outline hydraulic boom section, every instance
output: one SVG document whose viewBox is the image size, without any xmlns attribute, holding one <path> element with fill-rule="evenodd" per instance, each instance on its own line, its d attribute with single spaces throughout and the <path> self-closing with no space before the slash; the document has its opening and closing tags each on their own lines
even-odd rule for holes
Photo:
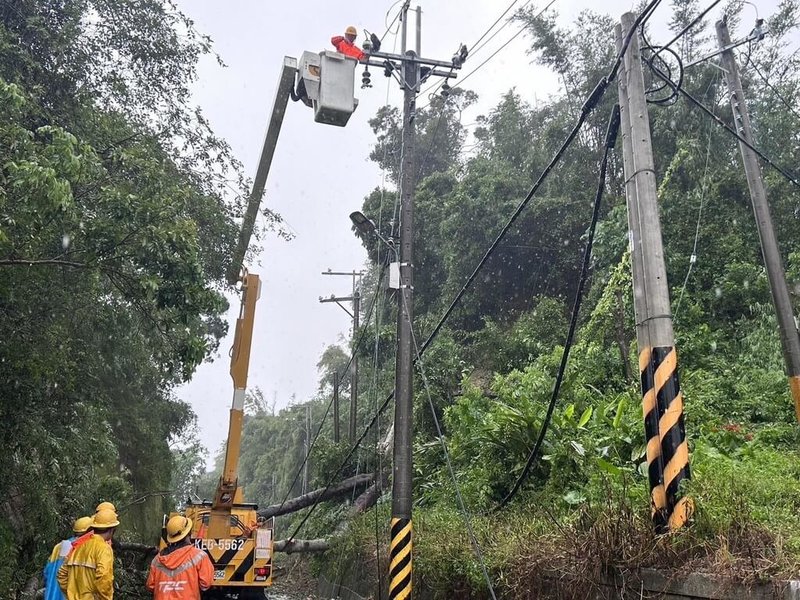
<svg viewBox="0 0 800 600">
<path fill-rule="evenodd" d="M 245 274 L 242 278 L 242 299 L 240 313 L 235 326 L 234 344 L 232 349 L 230 373 L 234 384 L 233 400 L 230 413 L 226 452 L 224 466 L 212 504 L 209 526 L 209 537 L 221 538 L 229 536 L 231 510 L 234 504 L 243 503 L 242 491 L 238 484 L 238 466 L 240 451 L 245 398 L 252 340 L 256 304 L 260 296 L 260 280 L 257 274 Z"/>
</svg>

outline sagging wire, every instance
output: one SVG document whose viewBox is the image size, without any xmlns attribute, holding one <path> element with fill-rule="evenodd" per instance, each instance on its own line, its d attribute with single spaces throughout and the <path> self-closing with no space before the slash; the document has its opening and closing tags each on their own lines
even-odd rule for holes
<svg viewBox="0 0 800 600">
<path fill-rule="evenodd" d="M 703 211 L 708 184 L 708 174 L 710 162 L 710 154 L 712 138 L 712 123 L 709 124 L 706 158 L 697 219 L 693 247 L 687 271 L 673 314 L 673 320 L 676 325 L 678 322 L 679 311 L 687 288 L 688 282 L 697 260 L 697 250 L 699 242 Z M 708 89 L 710 89 L 716 82 L 718 78 L 714 78 L 709 84 Z"/>
<path fill-rule="evenodd" d="M 779 173 L 791 183 L 800 189 L 800 181 L 783 168 L 778 165 L 758 148 L 748 141 L 700 101 L 691 94 L 671 80 L 666 74 L 653 64 L 649 64 L 652 71 L 676 92 L 682 95 L 687 102 L 698 108 L 724 129 L 741 143 L 752 150 L 767 164 Z"/>
<path fill-rule="evenodd" d="M 527 459 L 524 467 L 511 490 L 501 501 L 495 511 L 502 510 L 517 494 L 528 475 L 541 448 L 557 403 L 561 386 L 563 381 L 573 341 L 583 297 L 583 293 L 589 270 L 596 227 L 599 217 L 603 194 L 606 182 L 606 175 L 609 156 L 616 142 L 620 124 L 620 112 L 619 105 L 615 105 L 610 116 L 605 139 L 603 155 L 586 245 L 584 251 L 580 277 L 574 300 L 569 328 L 566 338 L 559 368 L 546 414 L 541 424 L 536 442 Z"/>
</svg>

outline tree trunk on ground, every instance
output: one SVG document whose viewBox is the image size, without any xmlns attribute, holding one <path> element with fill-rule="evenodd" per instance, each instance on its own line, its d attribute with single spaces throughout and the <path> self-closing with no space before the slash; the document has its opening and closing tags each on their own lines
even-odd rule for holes
<svg viewBox="0 0 800 600">
<path fill-rule="evenodd" d="M 374 480 L 375 474 L 362 474 L 347 479 L 334 486 L 330 487 L 327 491 L 324 489 L 318 489 L 308 493 L 291 499 L 280 505 L 272 505 L 258 511 L 258 515 L 262 517 L 268 518 L 295 512 L 303 508 L 310 506 L 318 501 L 322 501 L 337 497 L 351 492 L 357 487 L 371 484 Z"/>
<path fill-rule="evenodd" d="M 295 553 L 307 553 L 324 552 L 330 549 L 330 545 L 327 539 L 314 539 L 312 540 L 279 540 L 274 543 L 273 548 L 274 552 L 284 552 L 288 554 Z"/>
</svg>

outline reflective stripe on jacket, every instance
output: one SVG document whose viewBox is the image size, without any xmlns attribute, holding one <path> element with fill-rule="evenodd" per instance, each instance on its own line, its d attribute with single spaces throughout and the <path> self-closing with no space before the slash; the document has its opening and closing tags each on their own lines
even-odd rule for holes
<svg viewBox="0 0 800 600">
<path fill-rule="evenodd" d="M 351 42 L 342 36 L 334 36 L 331 40 L 331 42 L 338 52 L 339 52 L 360 61 L 365 58 L 365 53 Z"/>
<path fill-rule="evenodd" d="M 147 589 L 154 593 L 154 600 L 199 600 L 201 591 L 207 590 L 213 582 L 213 566 L 207 554 L 191 545 L 187 544 L 182 546 L 166 548 L 152 560 L 146 585 Z"/>
<path fill-rule="evenodd" d="M 57 575 L 59 569 L 72 549 L 73 543 L 76 538 L 74 537 L 62 541 L 55 545 L 47 563 L 44 569 L 44 600 L 66 600 L 58 584 Z"/>
<path fill-rule="evenodd" d="M 58 571 L 58 583 L 68 600 L 113 600 L 113 553 L 111 548 L 101 536 L 94 534 L 79 547 L 74 548 Z"/>
</svg>

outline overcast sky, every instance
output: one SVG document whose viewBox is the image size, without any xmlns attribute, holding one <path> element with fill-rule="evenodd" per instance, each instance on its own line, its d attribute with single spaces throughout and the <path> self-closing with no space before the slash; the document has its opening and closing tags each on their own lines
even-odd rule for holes
<svg viewBox="0 0 800 600">
<path fill-rule="evenodd" d="M 268 182 L 263 204 L 282 215 L 295 238 L 288 242 L 268 237 L 258 263 L 247 266 L 262 277 L 262 296 L 258 304 L 248 387 L 258 387 L 281 409 L 295 396 L 298 403 L 314 396 L 318 383 L 316 364 L 325 347 L 349 335 L 350 317 L 334 304 L 319 304 L 319 296 L 350 294 L 351 279 L 320 275 L 324 270 L 347 271 L 361 268 L 367 256 L 351 231 L 348 213 L 360 209 L 364 196 L 381 183 L 381 171 L 367 159 L 374 139 L 367 122 L 383 103 L 400 104 L 401 92 L 396 82 L 389 85 L 379 70 L 373 69 L 373 89 L 355 91 L 361 103 L 345 129 L 314 123 L 312 109 L 290 101 Z M 372 0 L 279 2 L 274 0 L 178 0 L 179 8 L 195 21 L 198 30 L 213 37 L 215 49 L 227 66 L 223 68 L 210 58 L 202 60 L 194 95 L 216 133 L 228 140 L 249 175 L 254 175 L 284 56 L 299 57 L 302 52 L 332 49 L 329 39 L 351 25 L 382 35 L 401 5 L 387 0 Z M 551 72 L 533 64 L 526 52 L 530 39 L 522 34 L 475 74 L 465 85 L 479 94 L 480 102 L 463 120 L 471 124 L 477 115 L 487 113 L 512 86 L 531 104 L 558 91 L 558 82 Z M 510 0 L 429 1 L 422 4 L 422 55 L 447 61 L 462 42 L 471 47 L 510 4 Z M 225 438 L 232 391 L 227 353 L 233 339 L 223 340 L 219 357 L 199 368 L 193 380 L 178 391 L 179 396 L 190 403 L 198 415 L 202 441 L 213 453 Z M 583 9 L 601 10 L 617 19 L 635 4 L 625 0 L 557 0 L 550 10 L 558 13 L 560 25 L 568 26 Z M 468 60 L 461 75 L 467 75 L 519 30 L 512 23 Z M 655 40 L 666 41 L 665 24 L 671 16 L 671 2 L 665 0 L 652 20 Z M 773 12 L 776 0 L 755 2 L 763 17 Z M 236 299 L 229 314 L 230 331 L 239 309 Z M 390 32 L 382 48 L 391 52 L 395 38 Z M 709 35 L 719 11 L 713 11 L 709 20 Z M 537 0 L 532 6 L 544 7 L 548 0 Z"/>
</svg>

